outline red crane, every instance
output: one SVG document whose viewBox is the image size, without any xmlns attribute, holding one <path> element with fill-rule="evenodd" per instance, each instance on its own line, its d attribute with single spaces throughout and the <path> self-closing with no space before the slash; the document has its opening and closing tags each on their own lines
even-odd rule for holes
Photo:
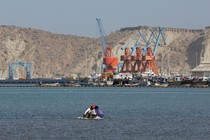
<svg viewBox="0 0 210 140">
<path fill-rule="evenodd" d="M 124 55 L 121 55 L 121 57 L 120 61 L 123 61 L 123 64 L 120 71 L 122 73 L 132 73 L 132 69 L 133 65 L 132 65 L 130 52 L 129 48 L 125 48 L 125 50 Z"/>
<path fill-rule="evenodd" d="M 118 58 L 114 57 L 113 55 L 112 48 L 111 46 L 107 46 L 106 43 L 104 32 L 103 27 L 101 21 L 102 20 L 98 18 L 96 19 L 99 27 L 99 31 L 102 44 L 103 53 L 104 53 L 103 61 L 103 65 L 105 66 L 102 71 L 103 72 L 109 72 L 113 73 L 116 72 L 118 64 Z"/>
<path fill-rule="evenodd" d="M 131 57 L 133 62 L 134 61 L 135 61 L 133 66 L 133 70 L 131 70 L 135 73 L 142 72 L 142 69 L 144 65 L 143 66 L 142 57 L 142 52 L 140 47 L 136 47 L 136 55 Z"/>
<path fill-rule="evenodd" d="M 158 74 L 157 64 L 156 57 L 156 52 L 157 48 L 160 44 L 160 38 L 161 36 L 164 44 L 165 46 L 166 42 L 166 39 L 164 33 L 165 28 L 162 28 L 160 27 L 154 31 L 151 36 L 145 48 L 144 47 L 143 58 L 142 60 L 145 61 L 145 64 L 143 68 L 143 72 L 147 71 L 151 71 L 155 73 L 156 74 Z M 155 44 L 153 51 L 152 50 L 150 46 L 149 48 L 149 46 L 154 38 L 155 38 L 155 34 L 157 31 L 157 36 Z"/>
</svg>

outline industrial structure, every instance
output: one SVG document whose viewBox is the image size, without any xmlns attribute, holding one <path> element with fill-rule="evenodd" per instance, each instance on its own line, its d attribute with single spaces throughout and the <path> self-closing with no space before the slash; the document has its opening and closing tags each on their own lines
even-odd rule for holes
<svg viewBox="0 0 210 140">
<path fill-rule="evenodd" d="M 123 64 L 120 70 L 121 73 L 140 73 L 150 71 L 155 72 L 153 73 L 158 74 L 157 64 L 156 59 L 156 52 L 159 45 L 160 47 L 160 41 L 162 37 L 163 42 L 164 46 L 166 43 L 166 39 L 164 33 L 164 28 L 159 27 L 157 28 L 152 29 L 154 30 L 150 30 L 150 36 L 148 36 L 148 30 L 146 34 L 138 32 L 138 30 L 136 33 L 131 39 L 128 44 L 127 44 L 123 47 L 120 49 L 124 50 L 124 55 L 121 55 L 120 60 L 123 61 Z M 135 42 L 133 46 L 134 47 L 129 48 L 129 43 L 130 45 L 133 41 Z M 136 53 L 135 54 L 135 55 L 132 54 Z M 152 49 L 153 47 L 153 51 Z"/>
<path fill-rule="evenodd" d="M 129 42 L 122 47 L 121 50 L 124 50 L 124 54 L 120 56 L 120 61 L 124 61 L 123 62 L 121 66 L 119 64 L 120 68 L 119 68 L 121 73 L 133 73 L 133 62 L 132 64 L 133 59 L 131 58 L 133 58 L 132 54 L 134 53 L 134 48 L 138 46 L 139 44 L 137 46 L 137 42 L 139 42 L 135 40 L 140 40 L 137 38 L 141 38 L 137 36 L 139 36 L 139 32 L 137 31 L 135 35 L 131 38 L 130 38 Z"/>
<path fill-rule="evenodd" d="M 21 77 L 21 79 L 32 79 L 32 64 L 27 62 L 18 61 L 18 62 L 9 63 L 9 79 L 12 80 L 14 79 L 15 75 L 15 67 L 20 66 L 26 67 L 25 68 L 25 77 Z"/>
<path fill-rule="evenodd" d="M 164 30 L 166 29 L 159 27 L 153 31 L 152 30 L 152 34 L 147 44 L 144 49 L 143 54 L 142 60 L 143 60 L 145 64 L 144 63 L 143 72 L 148 71 L 152 71 L 156 74 L 158 74 L 157 64 L 156 59 L 156 52 L 157 48 L 160 44 L 160 40 L 161 36 L 162 38 L 164 45 L 166 45 L 166 39 L 164 34 Z M 151 43 L 155 38 L 156 40 L 154 41 L 155 43 L 153 50 L 152 50 L 151 46 L 150 48 Z"/>
<path fill-rule="evenodd" d="M 136 51 L 134 52 L 136 52 L 135 56 L 130 57 L 132 58 L 132 61 L 134 61 L 133 70 L 134 73 L 143 72 L 143 69 L 144 65 L 142 61 L 142 51 L 140 47 L 136 47 Z"/>
<path fill-rule="evenodd" d="M 103 54 L 103 60 L 102 69 L 102 73 L 110 72 L 111 73 L 117 72 L 118 60 L 118 58 L 113 56 L 112 48 L 111 46 L 107 46 L 106 40 L 105 38 L 105 34 L 102 24 L 101 19 L 98 18 L 96 19 L 98 24 L 100 37 L 101 39 Z"/>
<path fill-rule="evenodd" d="M 191 70 L 193 76 L 198 77 L 210 77 L 210 44 L 207 42 L 210 42 L 210 26 L 205 28 L 206 29 L 206 33 L 205 31 L 204 34 L 205 41 L 203 45 L 204 45 L 204 51 L 202 55 L 201 53 L 201 58 L 202 58 L 200 62 L 201 62 L 200 64 L 193 69 L 192 68 L 192 72 Z"/>
<path fill-rule="evenodd" d="M 129 48 L 125 48 L 124 51 L 124 55 L 121 55 L 121 57 L 120 61 L 123 61 L 123 64 L 120 71 L 122 73 L 132 73 L 133 64 L 132 64 L 131 60 L 131 56 Z"/>
</svg>

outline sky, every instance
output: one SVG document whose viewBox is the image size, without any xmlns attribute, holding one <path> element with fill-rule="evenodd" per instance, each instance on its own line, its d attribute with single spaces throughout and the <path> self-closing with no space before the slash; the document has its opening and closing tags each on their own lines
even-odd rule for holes
<svg viewBox="0 0 210 140">
<path fill-rule="evenodd" d="M 99 37 L 99 32 L 96 18 L 100 18 L 106 35 L 109 35 L 110 33 L 125 27 L 150 26 L 156 26 L 177 28 L 198 29 L 203 29 L 207 26 L 210 26 L 210 0 L 0 0 L 0 25 L 13 25 L 18 27 L 40 29 L 54 33 L 87 37 Z"/>
</svg>

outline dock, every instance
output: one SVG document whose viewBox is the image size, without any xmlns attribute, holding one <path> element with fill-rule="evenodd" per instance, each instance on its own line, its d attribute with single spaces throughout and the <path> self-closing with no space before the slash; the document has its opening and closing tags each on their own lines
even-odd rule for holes
<svg viewBox="0 0 210 140">
<path fill-rule="evenodd" d="M 27 80 L 0 80 L 0 88 L 3 87 L 94 87 L 108 87 L 106 88 L 113 87 L 129 87 L 127 88 L 137 87 L 142 88 L 140 87 L 155 88 L 210 88 L 210 83 L 206 83 L 202 82 L 187 84 L 182 84 L 179 82 L 170 82 L 166 84 L 157 84 L 147 85 L 147 83 L 145 82 L 139 82 L 135 81 L 129 82 L 126 80 L 118 80 L 113 82 L 113 84 L 109 84 L 97 82 L 93 83 L 94 82 L 81 82 L 80 80 L 62 79 L 29 79 Z"/>
</svg>

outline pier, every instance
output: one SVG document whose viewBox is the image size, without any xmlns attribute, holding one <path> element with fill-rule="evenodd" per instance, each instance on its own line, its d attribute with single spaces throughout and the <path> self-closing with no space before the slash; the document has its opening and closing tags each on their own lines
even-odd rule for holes
<svg viewBox="0 0 210 140">
<path fill-rule="evenodd" d="M 157 88 L 210 88 L 210 83 L 209 81 L 205 82 L 198 82 L 184 83 L 184 84 L 180 82 L 170 82 L 162 84 L 155 84 L 147 85 L 147 82 L 143 82 L 124 80 L 115 80 L 114 79 L 113 84 L 109 84 L 100 82 L 85 82 L 80 80 L 62 79 L 31 79 L 23 80 L 19 79 L 21 80 L 0 80 L 0 88 L 3 87 L 98 87 L 108 87 L 106 88 L 113 87 L 129 87 L 127 88 L 137 87 L 142 88 L 140 87 Z"/>
</svg>

